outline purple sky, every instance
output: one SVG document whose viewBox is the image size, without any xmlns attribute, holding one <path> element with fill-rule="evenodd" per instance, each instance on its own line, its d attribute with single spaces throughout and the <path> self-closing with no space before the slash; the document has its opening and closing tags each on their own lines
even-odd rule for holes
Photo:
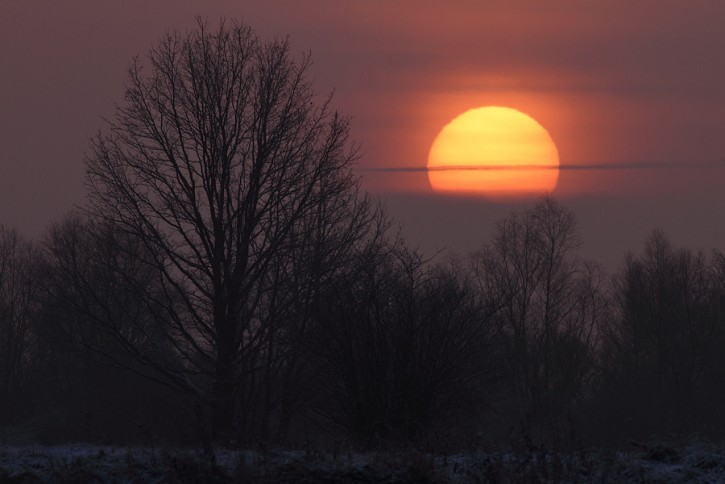
<svg viewBox="0 0 725 484">
<path fill-rule="evenodd" d="M 424 166 L 430 145 L 441 126 L 466 109 L 493 104 L 521 109 L 545 126 L 558 146 L 562 164 L 654 163 L 651 169 L 563 170 L 554 196 L 578 214 L 584 241 L 583 253 L 612 265 L 627 250 L 639 251 L 645 236 L 655 227 L 663 228 L 677 244 L 725 250 L 725 91 L 725 2 L 707 1 L 473 1 L 437 2 L 416 0 L 324 1 L 192 1 L 4 0 L 0 6 L 0 221 L 32 236 L 40 236 L 49 223 L 83 201 L 83 155 L 89 140 L 122 97 L 125 68 L 133 55 L 143 55 L 168 27 L 187 28 L 199 13 L 214 22 L 222 16 L 243 19 L 263 38 L 289 34 L 294 52 L 312 51 L 314 84 L 322 93 L 336 88 L 335 106 L 353 117 L 353 138 L 362 142 L 364 154 L 359 164 L 367 191 L 385 198 L 409 241 L 427 251 L 446 246 L 464 253 L 487 239 L 496 221 L 512 209 L 532 205 L 532 201 L 509 203 L 444 197 L 430 193 L 424 172 L 374 172 L 365 168 Z"/>
</svg>

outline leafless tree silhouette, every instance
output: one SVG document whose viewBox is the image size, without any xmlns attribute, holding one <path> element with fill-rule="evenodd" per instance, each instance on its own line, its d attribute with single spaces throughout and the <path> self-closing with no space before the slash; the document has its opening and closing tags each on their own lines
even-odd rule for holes
<svg viewBox="0 0 725 484">
<path fill-rule="evenodd" d="M 486 358 L 491 349 L 494 330 L 490 319 L 491 309 L 480 304 L 465 272 L 454 265 L 432 264 L 415 251 L 393 242 L 372 247 L 359 259 L 364 262 L 330 287 L 320 324 L 321 337 L 327 343 L 320 346 L 323 364 L 320 370 L 328 382 L 325 388 L 334 406 L 322 410 L 364 445 L 379 445 L 384 442 L 419 442 L 442 430 L 454 414 L 458 418 L 473 406 L 479 408 L 485 404 L 484 386 L 491 370 Z"/>
<path fill-rule="evenodd" d="M 329 97 L 320 101 L 307 78 L 310 61 L 309 55 L 295 61 L 286 40 L 260 41 L 245 24 L 221 22 L 215 30 L 199 19 L 195 29 L 185 34 L 171 32 L 149 52 L 146 64 L 136 58 L 129 67 L 125 102 L 117 108 L 116 116 L 92 142 L 92 151 L 87 161 L 87 180 L 93 215 L 112 229 L 144 244 L 143 262 L 158 271 L 157 291 L 143 293 L 148 305 L 171 342 L 182 366 L 159 368 L 176 385 L 195 392 L 210 402 L 214 433 L 228 436 L 240 418 L 240 403 L 251 398 L 252 384 L 244 383 L 252 373 L 277 367 L 260 359 L 264 348 L 272 358 L 273 340 L 285 318 L 276 312 L 285 307 L 277 297 L 283 273 L 303 264 L 314 251 L 332 256 L 345 250 L 335 250 L 361 234 L 372 216 L 367 198 L 358 196 L 358 183 L 350 171 L 357 149 L 349 144 L 349 121 L 331 110 Z M 308 277 L 319 277 L 327 266 L 317 268 Z M 298 280 L 298 289 L 308 283 Z"/>
<path fill-rule="evenodd" d="M 473 257 L 474 272 L 482 293 L 500 307 L 495 316 L 501 335 L 513 392 L 523 405 L 522 423 L 528 433 L 532 422 L 551 421 L 555 415 L 563 412 L 580 397 L 594 371 L 597 328 L 606 311 L 604 274 L 594 263 L 583 263 L 574 256 L 579 244 L 577 224 L 574 214 L 547 196 L 531 210 L 513 213 L 499 223 L 491 245 L 486 246 Z"/>
<path fill-rule="evenodd" d="M 625 418 L 629 425 L 628 432 L 644 435 L 653 432 L 676 432 L 683 428 L 707 428 L 708 432 L 722 427 L 721 406 L 725 398 L 722 364 L 722 356 L 725 345 L 725 328 L 723 314 L 722 260 L 716 251 L 710 260 L 705 253 L 687 248 L 675 248 L 662 231 L 653 231 L 646 241 L 642 255 L 629 254 L 614 279 L 613 301 L 616 317 L 606 333 L 607 344 L 603 357 L 606 387 L 610 393 L 612 411 Z"/>
<path fill-rule="evenodd" d="M 156 271 L 146 262 L 148 255 L 141 241 L 122 233 L 115 232 L 111 227 L 92 220 L 85 220 L 79 213 L 72 213 L 61 222 L 53 225 L 44 241 L 41 280 L 43 309 L 39 318 L 44 338 L 53 338 L 64 342 L 64 347 L 86 366 L 94 366 L 100 361 L 142 373 L 144 367 L 157 369 L 172 368 L 178 364 L 172 351 L 169 336 L 160 330 L 154 319 L 157 310 L 150 306 L 151 294 L 160 299 L 161 291 Z M 153 378 L 158 379 L 162 376 L 157 373 Z"/>
<path fill-rule="evenodd" d="M 33 245 L 22 238 L 16 231 L 0 225 L 0 403 L 0 409 L 5 417 L 12 417 L 14 412 L 11 406 L 18 403 L 32 374 L 35 361 L 34 335 L 32 329 L 33 310 L 36 304 L 37 288 L 37 259 Z"/>
</svg>

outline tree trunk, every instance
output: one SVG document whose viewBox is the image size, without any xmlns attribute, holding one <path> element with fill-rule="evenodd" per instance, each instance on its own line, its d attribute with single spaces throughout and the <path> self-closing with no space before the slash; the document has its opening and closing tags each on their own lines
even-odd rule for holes
<svg viewBox="0 0 725 484">
<path fill-rule="evenodd" d="M 234 377 L 234 340 L 232 331 L 228 330 L 231 325 L 228 322 L 218 326 L 226 326 L 225 331 L 219 331 L 219 336 L 217 342 L 217 357 L 214 381 L 212 391 L 212 434 L 214 439 L 231 441 L 236 437 L 235 433 L 234 390 L 235 386 Z"/>
<path fill-rule="evenodd" d="M 215 439 L 230 440 L 234 438 L 234 417 L 233 384 L 230 378 L 226 374 L 227 372 L 218 365 L 216 379 L 213 389 L 212 420 L 213 427 L 212 434 Z"/>
</svg>

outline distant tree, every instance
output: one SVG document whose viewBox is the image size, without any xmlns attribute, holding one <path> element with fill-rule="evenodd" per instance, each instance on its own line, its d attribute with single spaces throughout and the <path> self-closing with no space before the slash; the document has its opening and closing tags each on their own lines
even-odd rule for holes
<svg viewBox="0 0 725 484">
<path fill-rule="evenodd" d="M 295 241 L 292 247 L 275 259 L 264 283 L 268 290 L 262 304 L 266 323 L 260 325 L 258 356 L 262 375 L 256 393 L 260 413 L 248 412 L 248 417 L 260 425 L 259 433 L 262 438 L 270 437 L 282 442 L 287 436 L 293 414 L 300 412 L 300 406 L 309 405 L 319 388 L 315 383 L 319 381 L 318 366 L 315 355 L 327 344 L 324 334 L 320 332 L 320 322 L 333 287 L 343 278 L 354 277 L 361 264 L 368 263 L 367 253 L 382 243 L 389 224 L 384 211 L 381 207 L 372 212 L 362 205 L 352 210 L 356 192 L 350 192 L 347 197 L 336 198 L 322 204 L 319 210 L 300 220 L 291 236 Z M 276 413 L 277 427 L 273 436 L 269 433 Z"/>
<path fill-rule="evenodd" d="M 708 344 L 705 358 L 708 369 L 708 374 L 712 380 L 712 386 L 717 389 L 720 395 L 725 396 L 725 277 L 725 253 L 715 249 L 712 254 L 709 270 L 711 284 L 709 288 L 709 308 L 711 312 L 711 324 L 706 340 Z"/>
<path fill-rule="evenodd" d="M 725 348 L 725 328 L 718 309 L 718 297 L 723 297 L 718 286 L 717 254 L 710 263 L 704 253 L 685 248 L 675 248 L 662 231 L 655 231 L 647 238 L 642 255 L 629 255 L 615 278 L 614 299 L 615 317 L 606 333 L 604 368 L 604 384 L 619 418 L 624 417 L 629 424 L 623 431 L 645 435 L 653 431 L 699 432 L 704 419 L 711 425 L 722 423 L 718 409 L 725 403 L 722 382 L 722 353 Z"/>
<path fill-rule="evenodd" d="M 35 337 L 32 326 L 32 322 L 36 306 L 37 286 L 37 254 L 33 245 L 24 239 L 14 230 L 0 224 L 0 414 L 5 418 L 15 416 L 20 407 L 29 403 L 27 392 L 36 364 Z"/>
<path fill-rule="evenodd" d="M 491 299 L 491 305 L 499 308 L 494 316 L 505 352 L 511 390 L 524 405 L 522 420 L 526 428 L 536 421 L 556 419 L 581 397 L 594 373 L 597 328 L 606 310 L 606 290 L 603 283 L 603 273 L 595 264 L 582 262 L 576 258 L 576 251 L 580 244 L 576 220 L 572 212 L 562 207 L 552 198 L 546 197 L 532 209 L 513 213 L 498 224 L 492 242 L 473 256 L 474 270 L 482 295 Z"/>
<path fill-rule="evenodd" d="M 714 250 L 710 260 L 709 269 L 710 281 L 708 299 L 708 308 L 709 312 L 708 323 L 704 337 L 705 347 L 702 357 L 704 366 L 705 379 L 704 384 L 709 391 L 704 392 L 708 403 L 707 409 L 704 413 L 712 415 L 713 427 L 719 431 L 721 436 L 725 431 L 725 421 L 720 410 L 725 404 L 725 254 L 719 250 Z"/>
<path fill-rule="evenodd" d="M 143 243 L 138 239 L 123 233 L 113 231 L 112 227 L 85 218 L 80 214 L 72 213 L 61 222 L 51 227 L 44 241 L 41 286 L 42 309 L 39 320 L 41 337 L 55 340 L 49 344 L 53 350 L 70 352 L 75 359 L 87 367 L 95 367 L 99 362 L 127 368 L 136 372 L 143 372 L 143 367 L 157 369 L 178 367 L 179 363 L 171 349 L 169 335 L 161 331 L 154 318 L 158 312 L 149 296 L 161 299 L 162 295 L 155 268 L 146 262 L 149 256 Z M 163 378 L 160 373 L 155 373 L 155 379 Z"/>
<path fill-rule="evenodd" d="M 193 418 L 193 400 L 172 391 L 168 387 L 179 389 L 188 380 L 194 383 L 196 376 L 187 371 L 163 325 L 156 319 L 160 313 L 150 295 L 162 300 L 157 270 L 145 261 L 148 255 L 144 244 L 130 235 L 113 231 L 111 227 L 72 212 L 61 222 L 52 224 L 42 241 L 38 277 L 38 308 L 33 326 L 36 334 L 40 372 L 36 385 L 41 388 L 47 411 L 51 408 L 58 421 L 49 428 L 38 430 L 50 439 L 85 439 L 107 438 L 140 439 L 150 429 L 170 435 L 171 415 L 185 413 L 188 421 Z M 188 425 L 183 434 L 196 437 L 197 427 Z"/>
<path fill-rule="evenodd" d="M 326 382 L 322 389 L 335 405 L 320 408 L 320 412 L 332 418 L 354 438 L 365 445 L 378 445 L 385 442 L 418 442 L 450 427 L 452 415 L 460 416 L 473 407 L 485 406 L 485 396 L 481 391 L 491 368 L 485 364 L 493 333 L 487 308 L 480 306 L 466 273 L 455 266 L 433 265 L 414 252 L 393 242 L 368 248 L 357 267 L 337 280 L 327 292 L 319 328 L 324 345 L 318 345 L 322 363 L 320 371 Z"/>
<path fill-rule="evenodd" d="M 358 195 L 358 184 L 350 169 L 357 152 L 348 142 L 349 120 L 330 110 L 330 98 L 319 101 L 308 80 L 309 56 L 294 60 L 286 39 L 263 43 L 244 24 L 223 22 L 213 31 L 200 19 L 195 29 L 184 34 L 170 32 L 149 53 L 146 65 L 136 58 L 129 67 L 125 101 L 95 140 L 86 167 L 92 215 L 111 230 L 142 244 L 144 250 L 130 254 L 157 271 L 153 293 L 140 284 L 137 288 L 154 314 L 152 321 L 167 337 L 184 369 L 155 360 L 156 369 L 175 384 L 204 398 L 211 408 L 213 429 L 217 436 L 232 436 L 235 428 L 245 417 L 245 403 L 259 396 L 260 367 L 265 373 L 278 372 L 275 340 L 282 335 L 280 325 L 292 318 L 291 303 L 277 300 L 274 292 L 284 290 L 280 276 L 298 288 L 306 287 L 302 279 L 296 283 L 283 274 L 316 250 L 327 256 L 309 277 L 321 277 L 338 251 L 334 248 L 358 236 L 372 217 L 367 199 Z"/>
</svg>

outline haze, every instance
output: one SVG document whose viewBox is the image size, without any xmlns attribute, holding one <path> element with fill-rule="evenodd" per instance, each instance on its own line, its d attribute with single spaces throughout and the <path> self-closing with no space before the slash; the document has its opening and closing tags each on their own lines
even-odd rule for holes
<svg viewBox="0 0 725 484">
<path fill-rule="evenodd" d="M 0 9 L 0 221 L 34 238 L 83 199 L 83 155 L 90 138 L 123 98 L 126 66 L 134 55 L 143 55 L 167 28 L 186 29 L 198 13 L 213 20 L 223 16 L 243 19 L 263 37 L 289 36 L 295 52 L 312 52 L 315 87 L 323 94 L 335 89 L 335 106 L 353 118 L 352 133 L 363 149 L 359 167 L 365 189 L 386 200 L 390 212 L 402 225 L 405 238 L 429 252 L 445 247 L 464 252 L 473 249 L 488 238 L 497 220 L 513 209 L 534 204 L 534 200 L 500 203 L 477 199 L 432 195 L 423 170 L 374 171 L 380 168 L 425 166 L 428 150 L 439 129 L 463 110 L 485 105 L 500 105 L 522 110 L 544 125 L 556 142 L 563 165 L 594 165 L 597 169 L 562 170 L 554 197 L 577 214 L 582 231 L 585 254 L 612 266 L 627 250 L 638 251 L 650 230 L 661 227 L 676 244 L 707 249 L 725 247 L 725 142 L 725 58 L 721 52 L 725 41 L 725 4 L 705 1 L 525 2 L 384 2 L 284 1 L 272 2 L 208 1 L 100 2 L 71 0 L 67 1 L 4 2 Z"/>
</svg>

